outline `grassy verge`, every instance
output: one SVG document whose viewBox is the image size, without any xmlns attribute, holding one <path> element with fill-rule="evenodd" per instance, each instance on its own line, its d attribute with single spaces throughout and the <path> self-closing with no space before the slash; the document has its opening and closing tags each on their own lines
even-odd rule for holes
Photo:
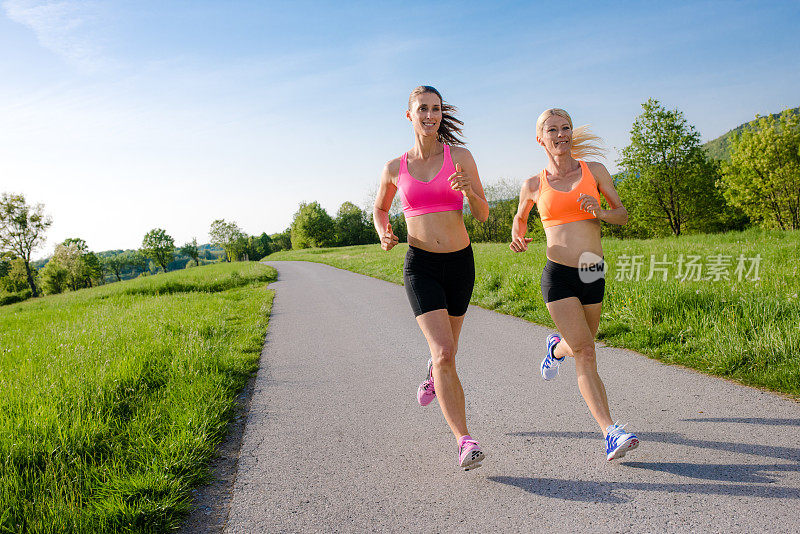
<svg viewBox="0 0 800 534">
<path fill-rule="evenodd" d="M 205 480 L 207 462 L 223 437 L 236 395 L 256 368 L 268 321 L 273 294 L 265 285 L 275 279 L 275 270 L 262 265 L 238 263 L 200 267 L 14 304 L 0 309 L 0 509 L 0 532 L 163 532 L 178 526 L 189 505 L 191 489 Z"/>
<path fill-rule="evenodd" d="M 601 324 L 598 338 L 607 344 L 633 349 L 666 362 L 684 365 L 705 372 L 796 396 L 800 394 L 800 257 L 800 232 L 750 230 L 719 235 L 705 235 L 643 240 L 604 239 L 604 253 L 609 269 Z M 474 244 L 477 276 L 472 302 L 480 306 L 553 327 L 539 288 L 540 275 L 545 262 L 544 243 L 533 243 L 526 254 L 514 254 L 503 244 Z M 376 245 L 281 252 L 269 256 L 267 260 L 303 260 L 320 262 L 402 284 L 402 266 L 406 245 L 401 245 L 386 254 Z M 677 266 L 682 255 L 686 263 L 694 255 L 701 266 L 700 280 L 693 280 L 695 272 L 685 279 Z M 744 267 L 749 270 L 758 264 L 758 281 L 754 272 L 743 272 L 741 281 L 736 271 L 740 254 L 745 258 Z M 730 264 L 716 276 L 711 269 L 717 255 Z M 630 267 L 641 262 L 639 277 Z M 651 280 L 647 280 L 651 267 L 655 267 Z M 750 261 L 760 255 L 760 261 Z"/>
</svg>

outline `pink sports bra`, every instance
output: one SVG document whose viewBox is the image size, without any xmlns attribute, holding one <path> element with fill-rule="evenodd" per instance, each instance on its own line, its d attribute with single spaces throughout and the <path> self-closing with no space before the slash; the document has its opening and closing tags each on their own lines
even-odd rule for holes
<svg viewBox="0 0 800 534">
<path fill-rule="evenodd" d="M 420 181 L 409 174 L 407 163 L 407 152 L 402 157 L 397 182 L 397 186 L 401 194 L 401 202 L 405 216 L 410 217 L 435 212 L 463 210 L 463 194 L 451 188 L 448 178 L 455 172 L 455 166 L 452 161 L 449 145 L 444 144 L 443 165 L 439 172 L 428 182 Z"/>
</svg>

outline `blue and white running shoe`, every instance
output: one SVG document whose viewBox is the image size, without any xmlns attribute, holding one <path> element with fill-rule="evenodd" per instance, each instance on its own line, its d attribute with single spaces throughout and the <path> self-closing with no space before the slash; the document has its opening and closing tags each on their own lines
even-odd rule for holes
<svg viewBox="0 0 800 534">
<path fill-rule="evenodd" d="M 615 459 L 624 457 L 627 452 L 639 446 L 639 440 L 635 434 L 631 433 L 627 433 L 623 430 L 625 425 L 620 426 L 615 423 L 607 428 L 606 445 L 607 460 L 610 461 Z"/>
<path fill-rule="evenodd" d="M 547 337 L 546 344 L 546 356 L 542 361 L 540 366 L 542 377 L 546 380 L 551 380 L 557 377 L 558 373 L 558 367 L 565 357 L 559 358 L 554 357 L 554 350 L 556 346 L 561 340 L 560 336 L 557 334 L 551 334 Z"/>
</svg>

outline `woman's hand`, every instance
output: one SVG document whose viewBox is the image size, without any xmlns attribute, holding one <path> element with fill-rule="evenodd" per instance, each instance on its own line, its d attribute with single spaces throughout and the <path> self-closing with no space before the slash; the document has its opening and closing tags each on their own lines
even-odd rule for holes
<svg viewBox="0 0 800 534">
<path fill-rule="evenodd" d="M 529 243 L 533 241 L 533 238 L 527 238 L 523 236 L 512 238 L 512 241 L 509 246 L 511 250 L 515 252 L 522 252 L 527 251 Z"/>
<path fill-rule="evenodd" d="M 580 209 L 590 213 L 597 218 L 599 218 L 601 207 L 598 200 L 590 195 L 586 194 L 582 194 L 578 199 L 580 205 Z"/>
<path fill-rule="evenodd" d="M 392 228 L 390 223 L 389 223 L 384 233 L 381 237 L 380 241 L 381 247 L 384 251 L 389 251 L 399 242 L 399 238 L 393 233 Z"/>
<path fill-rule="evenodd" d="M 472 192 L 472 187 L 470 179 L 464 171 L 459 163 L 455 164 L 456 171 L 448 179 L 453 190 L 461 191 L 466 196 Z"/>
</svg>

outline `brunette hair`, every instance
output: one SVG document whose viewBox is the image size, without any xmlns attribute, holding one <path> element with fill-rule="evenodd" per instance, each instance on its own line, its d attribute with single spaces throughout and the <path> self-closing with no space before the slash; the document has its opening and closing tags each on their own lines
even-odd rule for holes
<svg viewBox="0 0 800 534">
<path fill-rule="evenodd" d="M 559 108 L 552 108 L 543 112 L 539 117 L 536 124 L 536 133 L 538 137 L 542 137 L 544 124 L 547 119 L 554 115 L 562 117 L 566 119 L 573 130 L 571 150 L 572 157 L 579 159 L 585 159 L 589 156 L 605 157 L 606 150 L 603 146 L 602 138 L 596 135 L 590 131 L 588 125 L 584 125 L 573 129 L 573 123 L 571 118 L 567 111 Z"/>
<path fill-rule="evenodd" d="M 436 94 L 440 99 L 442 114 L 442 118 L 438 130 L 438 141 L 452 146 L 457 145 L 462 146 L 466 143 L 458 137 L 463 135 L 462 128 L 463 122 L 454 116 L 458 109 L 454 106 L 444 102 L 442 96 L 438 90 L 431 86 L 422 85 L 415 88 L 411 93 L 409 97 L 408 109 L 411 110 L 412 103 L 415 97 L 421 94 L 428 93 Z"/>
</svg>

